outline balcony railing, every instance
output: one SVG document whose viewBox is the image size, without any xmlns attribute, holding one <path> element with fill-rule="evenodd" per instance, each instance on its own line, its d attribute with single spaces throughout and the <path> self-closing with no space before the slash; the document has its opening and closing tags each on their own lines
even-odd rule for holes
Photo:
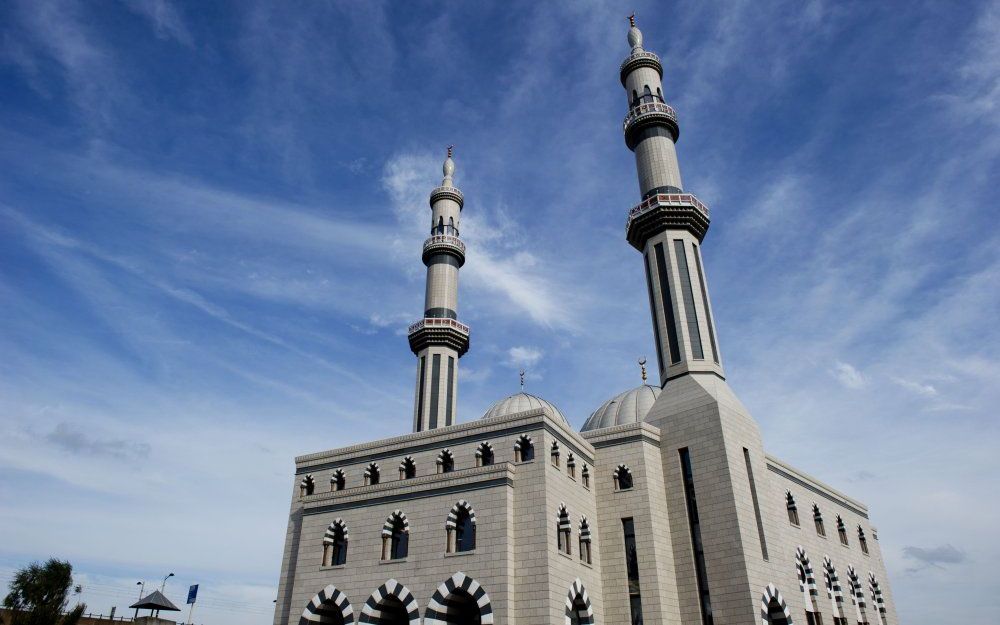
<svg viewBox="0 0 1000 625">
<path fill-rule="evenodd" d="M 436 245 L 449 245 L 458 248 L 464 254 L 466 249 L 464 242 L 456 236 L 446 235 L 434 235 L 425 240 L 423 247 L 424 251 Z"/>
<path fill-rule="evenodd" d="M 425 318 L 409 326 L 408 331 L 408 335 L 416 332 L 426 327 L 449 327 L 467 335 L 470 333 L 470 327 L 456 320 L 447 318 Z"/>
<path fill-rule="evenodd" d="M 655 206 L 693 206 L 708 218 L 709 212 L 708 207 L 692 194 L 656 194 L 645 200 L 631 209 L 628 215 L 628 224 Z"/>
<path fill-rule="evenodd" d="M 676 125 L 678 121 L 676 111 L 670 106 L 661 102 L 650 102 L 637 105 L 631 108 L 625 117 L 623 123 L 623 131 L 628 129 L 631 124 L 641 117 L 650 114 L 661 114 L 666 115 Z"/>
<path fill-rule="evenodd" d="M 659 64 L 661 59 L 654 53 L 646 51 L 638 51 L 631 54 L 620 64 L 620 72 L 623 71 L 628 64 L 638 59 L 648 59 L 654 61 Z"/>
<path fill-rule="evenodd" d="M 430 195 L 432 198 L 440 193 L 451 193 L 457 195 L 460 199 L 460 203 L 464 203 L 464 196 L 462 192 L 456 187 L 450 186 L 440 186 L 433 189 Z"/>
</svg>

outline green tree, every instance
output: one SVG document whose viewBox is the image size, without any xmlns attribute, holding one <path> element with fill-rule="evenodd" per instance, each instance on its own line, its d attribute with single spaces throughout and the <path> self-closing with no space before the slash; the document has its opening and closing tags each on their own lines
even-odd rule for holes
<svg viewBox="0 0 1000 625">
<path fill-rule="evenodd" d="M 8 610 L 9 625 L 75 625 L 85 609 L 85 604 L 79 604 L 63 618 L 63 613 L 69 601 L 71 589 L 76 596 L 82 592 L 80 585 L 73 588 L 72 577 L 72 567 L 70 563 L 52 558 L 43 564 L 35 562 L 17 571 L 9 585 L 9 592 L 3 602 L 3 607 Z"/>
</svg>

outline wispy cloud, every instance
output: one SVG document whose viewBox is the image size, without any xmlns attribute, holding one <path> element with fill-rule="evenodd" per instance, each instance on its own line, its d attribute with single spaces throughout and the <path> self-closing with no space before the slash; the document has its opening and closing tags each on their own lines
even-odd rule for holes
<svg viewBox="0 0 1000 625">
<path fill-rule="evenodd" d="M 73 453 L 86 455 L 103 456 L 117 459 L 134 461 L 145 459 L 152 449 L 148 443 L 140 441 L 134 441 L 118 438 L 100 438 L 92 436 L 78 426 L 64 422 L 60 422 L 49 432 L 45 436 L 46 440 L 66 451 Z"/>
<path fill-rule="evenodd" d="M 968 558 L 965 553 L 949 544 L 933 547 L 904 546 L 903 551 L 904 558 L 917 561 L 921 565 L 907 570 L 914 572 L 929 567 L 944 569 L 948 565 L 956 565 L 966 562 Z"/>
<path fill-rule="evenodd" d="M 868 380 L 862 372 L 853 366 L 847 363 L 837 361 L 833 366 L 830 373 L 845 387 L 855 390 L 863 388 L 868 384 Z"/>
<path fill-rule="evenodd" d="M 923 383 L 894 376 L 891 378 L 894 383 L 907 390 L 919 395 L 926 397 L 934 397 L 938 395 L 938 391 L 933 385 Z"/>
</svg>

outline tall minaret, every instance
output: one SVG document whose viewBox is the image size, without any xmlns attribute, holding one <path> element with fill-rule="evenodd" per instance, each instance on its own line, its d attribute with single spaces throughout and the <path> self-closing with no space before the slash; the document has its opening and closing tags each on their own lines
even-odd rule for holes
<svg viewBox="0 0 1000 625">
<path fill-rule="evenodd" d="M 460 219 L 464 201 L 462 192 L 452 184 L 455 167 L 452 157 L 453 146 L 449 146 L 443 168 L 444 180 L 430 193 L 431 221 L 430 237 L 423 244 L 422 260 L 427 269 L 424 318 L 410 326 L 408 332 L 409 344 L 418 361 L 413 427 L 414 432 L 449 426 L 456 422 L 458 360 L 469 348 L 469 327 L 457 321 L 458 273 L 465 261 L 465 245 L 459 237 Z"/>
<path fill-rule="evenodd" d="M 623 127 L 626 144 L 635 154 L 641 202 L 630 210 L 627 223 L 627 239 L 644 257 L 661 384 L 689 372 L 713 372 L 722 377 L 723 373 L 699 245 L 709 228 L 709 209 L 692 194 L 683 191 L 675 144 L 679 135 L 677 116 L 673 108 L 664 102 L 662 90 L 662 65 L 657 55 L 644 50 L 642 35 L 632 15 L 628 35 L 631 52 L 620 66 L 620 80 L 626 91 L 629 107 Z"/>
</svg>

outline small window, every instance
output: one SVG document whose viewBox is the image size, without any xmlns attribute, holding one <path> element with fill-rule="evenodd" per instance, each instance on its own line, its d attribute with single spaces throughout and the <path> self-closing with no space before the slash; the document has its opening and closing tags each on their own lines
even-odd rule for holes
<svg viewBox="0 0 1000 625">
<path fill-rule="evenodd" d="M 308 496 L 314 494 L 315 485 L 314 480 L 311 474 L 307 474 L 300 482 L 300 496 Z"/>
<path fill-rule="evenodd" d="M 818 505 L 814 504 L 813 507 L 813 511 L 814 521 L 816 532 L 819 536 L 826 537 L 824 522 Z"/>
<path fill-rule="evenodd" d="M 380 470 L 377 463 L 373 462 L 365 469 L 364 476 L 364 486 L 378 485 L 380 481 Z"/>
<path fill-rule="evenodd" d="M 567 469 L 567 473 L 569 477 L 575 479 L 576 474 L 575 469 L 576 464 L 574 455 L 570 452 L 567 457 L 566 465 Z"/>
<path fill-rule="evenodd" d="M 558 442 L 554 441 L 552 444 L 550 452 L 551 463 L 553 467 L 559 468 L 560 464 L 560 448 Z"/>
<path fill-rule="evenodd" d="M 562 552 L 571 555 L 571 521 L 568 512 L 564 503 L 561 503 L 558 510 L 556 527 L 557 531 L 557 547 Z"/>
<path fill-rule="evenodd" d="M 864 554 L 869 554 L 869 550 L 866 537 L 863 528 L 859 525 L 857 529 L 858 534 L 858 538 L 859 544 L 861 549 Z"/>
<path fill-rule="evenodd" d="M 475 455 L 476 457 L 476 466 L 489 466 L 494 464 L 494 452 L 492 446 L 489 442 L 483 442 L 477 447 Z"/>
<path fill-rule="evenodd" d="M 659 88 L 658 86 L 656 90 L 657 98 L 660 102 L 664 102 L 660 86 Z"/>
<path fill-rule="evenodd" d="M 333 472 L 331 479 L 331 491 L 339 491 L 344 490 L 346 483 L 346 479 L 343 470 L 338 469 Z"/>
<path fill-rule="evenodd" d="M 838 514 L 837 519 L 837 526 L 839 539 L 841 543 L 846 546 L 848 545 L 848 537 L 845 525 L 841 517 Z"/>
<path fill-rule="evenodd" d="M 584 487 L 590 489 L 590 477 L 588 465 L 584 464 L 581 471 L 581 480 Z"/>
<path fill-rule="evenodd" d="M 786 491 L 786 507 L 789 521 L 792 525 L 799 526 L 799 517 L 796 504 L 793 496 L 790 491 Z"/>
<path fill-rule="evenodd" d="M 323 541 L 324 548 L 323 555 L 323 566 L 336 566 L 345 564 L 347 560 L 347 548 L 348 534 L 346 525 L 342 519 L 336 519 L 327 529 Z"/>
<path fill-rule="evenodd" d="M 616 491 L 630 490 L 633 486 L 633 481 L 631 472 L 627 465 L 621 464 L 615 470 L 613 474 L 614 487 Z"/>
<path fill-rule="evenodd" d="M 586 517 L 582 515 L 579 530 L 579 556 L 581 560 L 588 564 L 592 564 L 591 541 L 591 535 L 588 521 Z"/>
<path fill-rule="evenodd" d="M 382 560 L 389 560 L 402 559 L 407 557 L 408 549 L 408 533 L 409 529 L 407 517 L 400 510 L 396 510 L 387 519 L 382 532 L 383 543 Z"/>
<path fill-rule="evenodd" d="M 454 458 L 452 452 L 446 448 L 440 452 L 436 462 L 438 471 L 438 473 L 448 473 L 454 471 Z"/>
<path fill-rule="evenodd" d="M 475 513 L 470 504 L 463 499 L 455 504 L 449 514 L 446 524 L 447 535 L 446 550 L 449 553 L 473 551 L 476 545 L 476 522 Z"/>
<path fill-rule="evenodd" d="M 399 478 L 402 480 L 411 479 L 416 476 L 416 468 L 414 460 L 410 456 L 406 456 L 401 463 L 399 467 Z"/>
<path fill-rule="evenodd" d="M 643 101 L 644 102 L 648 103 L 653 101 L 653 97 L 649 86 L 645 84 L 644 88 Z"/>
<path fill-rule="evenodd" d="M 632 99 L 631 106 L 636 107 L 634 106 L 638 106 L 639 102 L 639 97 L 637 91 L 633 89 L 632 92 Z"/>
<path fill-rule="evenodd" d="M 514 445 L 515 462 L 528 462 L 534 460 L 534 449 L 531 438 L 526 435 L 522 435 Z"/>
</svg>

